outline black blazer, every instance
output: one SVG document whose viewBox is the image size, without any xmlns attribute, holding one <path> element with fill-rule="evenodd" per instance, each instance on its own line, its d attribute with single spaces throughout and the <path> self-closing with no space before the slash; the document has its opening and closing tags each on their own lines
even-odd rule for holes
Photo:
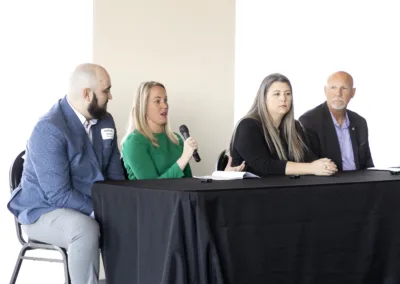
<svg viewBox="0 0 400 284">
<path fill-rule="evenodd" d="M 277 175 L 285 175 L 287 161 L 279 160 L 277 153 L 270 151 L 264 136 L 262 126 L 260 122 L 251 118 L 246 118 L 240 121 L 236 129 L 234 140 L 230 148 L 230 154 L 232 157 L 232 165 L 235 166 L 239 165 L 244 161 L 246 162 L 246 166 L 244 170 L 260 176 Z M 307 137 L 298 121 L 296 121 L 296 130 L 302 137 L 308 148 Z M 318 158 L 307 148 L 306 150 L 304 162 L 311 162 Z M 283 130 L 281 130 L 281 139 L 284 144 L 284 147 L 287 147 L 286 139 L 283 134 Z"/>
<path fill-rule="evenodd" d="M 334 123 L 326 102 L 313 109 L 308 111 L 299 118 L 299 119 L 306 131 L 312 151 L 320 158 L 328 158 L 332 160 L 336 163 L 338 170 L 342 171 L 342 158 L 338 139 Z M 349 110 L 347 110 L 350 123 L 349 130 L 353 149 L 355 165 L 357 170 L 374 166 L 370 151 L 368 139 L 368 129 L 366 120 L 356 113 Z"/>
</svg>

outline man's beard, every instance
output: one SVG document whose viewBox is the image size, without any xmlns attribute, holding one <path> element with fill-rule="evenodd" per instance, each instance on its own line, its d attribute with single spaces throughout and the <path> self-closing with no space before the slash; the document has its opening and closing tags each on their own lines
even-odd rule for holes
<svg viewBox="0 0 400 284">
<path fill-rule="evenodd" d="M 107 112 L 107 105 L 108 101 L 105 103 L 103 107 L 101 107 L 98 105 L 98 101 L 97 96 L 93 91 L 93 98 L 91 102 L 88 107 L 88 111 L 92 118 L 97 119 L 101 119 Z"/>
<path fill-rule="evenodd" d="M 331 103 L 331 107 L 336 110 L 342 110 L 346 108 L 346 103 L 342 100 L 335 100 Z"/>
</svg>

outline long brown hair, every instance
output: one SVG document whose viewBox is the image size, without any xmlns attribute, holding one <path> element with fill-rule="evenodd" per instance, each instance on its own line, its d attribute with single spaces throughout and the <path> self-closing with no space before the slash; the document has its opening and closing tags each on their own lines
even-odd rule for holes
<svg viewBox="0 0 400 284">
<path fill-rule="evenodd" d="M 233 133 L 230 144 L 230 150 L 232 153 L 237 126 L 244 118 L 253 118 L 261 123 L 265 140 L 271 152 L 277 154 L 280 160 L 291 160 L 296 162 L 300 162 L 304 161 L 305 154 L 307 147 L 300 134 L 296 129 L 294 116 L 293 95 L 291 83 L 287 77 L 278 73 L 274 73 L 265 77 L 260 86 L 256 97 L 253 104 L 248 112 L 237 124 Z M 286 138 L 288 146 L 288 152 L 284 147 L 278 130 L 274 127 L 272 118 L 270 115 L 266 106 L 266 99 L 269 88 L 275 82 L 287 83 L 289 85 L 292 96 L 292 102 L 290 110 L 284 117 L 281 122 L 283 129 L 285 139 Z"/>
</svg>

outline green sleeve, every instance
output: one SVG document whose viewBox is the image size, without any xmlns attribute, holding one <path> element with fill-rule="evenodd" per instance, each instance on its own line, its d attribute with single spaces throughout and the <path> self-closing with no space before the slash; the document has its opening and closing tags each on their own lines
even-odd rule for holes
<svg viewBox="0 0 400 284">
<path fill-rule="evenodd" d="M 122 151 L 123 155 L 124 162 L 129 165 L 136 179 L 150 179 L 173 178 L 180 178 L 184 177 L 184 173 L 176 162 L 168 169 L 163 173 L 159 174 L 157 171 L 156 165 L 148 150 L 148 146 L 150 146 L 151 142 L 141 138 L 137 136 L 129 136 L 124 143 Z"/>
<path fill-rule="evenodd" d="M 190 165 L 188 164 L 185 168 L 183 172 L 184 172 L 185 177 L 193 177 Z"/>
</svg>

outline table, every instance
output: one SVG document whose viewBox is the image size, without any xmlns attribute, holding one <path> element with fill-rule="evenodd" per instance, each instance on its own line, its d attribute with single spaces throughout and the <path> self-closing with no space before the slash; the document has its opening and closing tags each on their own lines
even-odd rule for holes
<svg viewBox="0 0 400 284">
<path fill-rule="evenodd" d="M 303 176 L 296 180 L 286 176 L 246 180 L 202 182 L 196 179 L 121 181 L 108 181 L 94 184 L 92 191 L 95 214 L 101 228 L 101 247 L 108 284 L 138 283 L 142 284 L 221 283 L 255 284 L 259 283 L 350 284 L 364 283 L 383 284 L 400 283 L 400 176 L 381 171 L 341 172 L 332 177 Z"/>
</svg>

